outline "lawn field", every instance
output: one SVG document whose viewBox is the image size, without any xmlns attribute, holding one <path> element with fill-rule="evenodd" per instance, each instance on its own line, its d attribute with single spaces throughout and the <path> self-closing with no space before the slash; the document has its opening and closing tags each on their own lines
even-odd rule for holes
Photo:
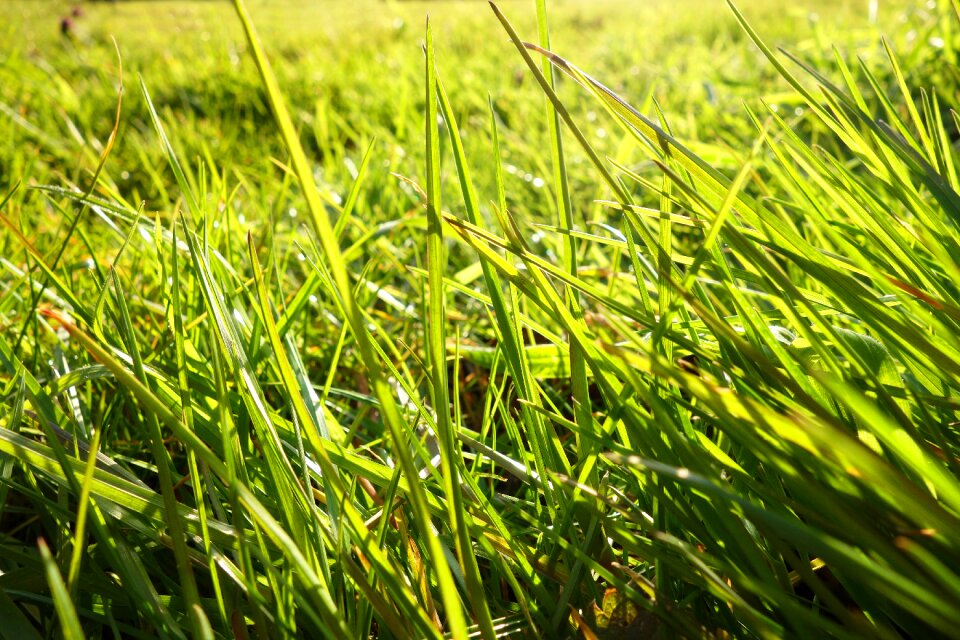
<svg viewBox="0 0 960 640">
<path fill-rule="evenodd" d="M 960 626 L 960 124 L 960 3 L 805 0 L 546 1 L 265 1 L 37 2 L 5 1 L 0 50 L 0 636 L 14 638 L 782 638 L 954 638 Z"/>
</svg>

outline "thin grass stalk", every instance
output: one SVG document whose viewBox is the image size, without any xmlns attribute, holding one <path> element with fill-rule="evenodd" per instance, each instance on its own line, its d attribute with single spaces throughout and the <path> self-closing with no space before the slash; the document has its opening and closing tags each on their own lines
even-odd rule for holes
<svg viewBox="0 0 960 640">
<path fill-rule="evenodd" d="M 359 353 L 371 385 L 380 404 L 380 411 L 393 441 L 393 451 L 408 478 L 416 478 L 418 473 L 406 445 L 406 430 L 392 388 L 384 375 L 362 313 L 353 294 L 346 264 L 326 212 L 321 194 L 313 178 L 313 174 L 288 112 L 277 82 L 265 55 L 243 0 L 235 0 L 234 6 L 242 23 L 277 123 L 309 209 L 314 232 L 320 244 L 335 284 L 339 301 L 357 342 Z M 452 574 L 439 540 L 433 533 L 425 492 L 418 482 L 410 483 L 410 501 L 417 525 L 434 561 L 432 568 L 435 572 L 451 631 L 457 640 L 465 640 L 467 634 L 464 616 Z"/>
<path fill-rule="evenodd" d="M 440 161 L 438 119 L 437 76 L 432 34 L 428 17 L 426 25 L 425 115 L 427 219 L 428 223 L 427 258 L 429 295 L 427 321 L 429 365 L 428 369 L 437 420 L 437 433 L 441 449 L 441 468 L 451 527 L 460 563 L 466 582 L 467 594 L 474 618 L 478 622 L 482 636 L 488 640 L 493 640 L 496 636 L 474 550 L 466 514 L 460 476 L 463 460 L 456 435 L 456 429 L 450 415 L 451 410 L 446 359 L 446 325 L 445 292 L 443 279 L 446 266 L 440 196 Z"/>
</svg>

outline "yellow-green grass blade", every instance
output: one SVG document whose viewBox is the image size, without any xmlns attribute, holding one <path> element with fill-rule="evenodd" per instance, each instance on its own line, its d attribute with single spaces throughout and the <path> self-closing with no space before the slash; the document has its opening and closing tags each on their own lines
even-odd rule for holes
<svg viewBox="0 0 960 640">
<path fill-rule="evenodd" d="M 171 246 L 171 270 L 172 287 L 168 309 L 167 320 L 173 327 L 178 386 L 181 406 L 181 419 L 186 429 L 195 430 L 193 406 L 193 399 L 187 374 L 188 366 L 186 357 L 183 299 L 181 288 L 179 257 L 177 243 L 176 225 L 174 225 Z M 204 549 L 208 557 L 207 570 L 213 588 L 221 625 L 225 628 L 229 625 L 220 577 L 212 550 L 212 542 L 209 531 L 208 509 L 203 491 L 204 480 L 210 480 L 202 475 L 195 452 L 188 449 L 187 454 L 189 472 L 198 514 Z M 158 238 L 157 245 L 158 255 L 162 255 L 162 245 Z M 200 621 L 206 620 L 205 615 Z"/>
<path fill-rule="evenodd" d="M 464 466 L 462 455 L 456 433 L 457 426 L 451 418 L 450 394 L 447 364 L 446 325 L 447 320 L 444 282 L 447 260 L 444 247 L 443 220 L 441 214 L 440 191 L 440 162 L 438 120 L 437 76 L 431 27 L 428 17 L 426 26 L 425 95 L 426 184 L 428 228 L 427 237 L 427 260 L 429 292 L 427 322 L 428 373 L 441 451 L 440 461 L 444 492 L 447 499 L 449 522 L 454 538 L 461 569 L 465 578 L 467 594 L 473 616 L 478 622 L 482 637 L 491 640 L 496 637 L 466 515 L 460 476 Z M 458 626 L 461 622 L 455 619 L 451 631 L 454 638 L 467 634 L 466 629 Z"/>
<path fill-rule="evenodd" d="M 178 508 L 178 501 L 173 488 L 174 484 L 169 453 L 163 445 L 163 436 L 157 414 L 151 413 L 148 417 L 149 437 L 162 495 L 166 522 L 172 542 L 178 572 L 186 603 L 191 613 L 191 626 L 194 634 L 198 637 L 203 635 L 203 616 L 199 601 L 199 594 L 187 551 L 184 527 Z M 134 373 L 141 383 L 149 389 L 149 382 L 145 373 L 137 339 L 136 332 L 130 317 L 124 294 L 114 269 L 112 270 L 113 286 L 116 296 L 116 302 L 120 313 L 122 337 L 132 357 L 134 369 Z M 90 459 L 96 459 L 93 452 Z"/>
<path fill-rule="evenodd" d="M 37 541 L 39 550 L 47 580 L 58 616 L 61 629 L 65 640 L 81 640 L 85 638 L 75 607 L 55 561 L 46 542 L 42 539 Z"/>
<path fill-rule="evenodd" d="M 310 211 L 312 224 L 335 285 L 338 297 L 357 344 L 359 353 L 371 385 L 380 404 L 380 410 L 393 442 L 393 452 L 398 458 L 405 474 L 412 479 L 417 475 L 416 468 L 405 445 L 409 430 L 404 424 L 390 385 L 382 372 L 382 365 L 377 359 L 372 340 L 357 301 L 353 295 L 346 264 L 323 205 L 323 199 L 314 181 L 312 172 L 278 86 L 243 1 L 235 0 L 234 4 L 242 23 L 277 123 Z M 424 490 L 418 483 L 412 482 L 410 496 L 417 526 L 426 543 L 433 561 L 431 567 L 435 573 L 449 622 L 458 637 L 465 637 L 465 620 L 450 568 L 439 540 L 433 534 Z"/>
</svg>

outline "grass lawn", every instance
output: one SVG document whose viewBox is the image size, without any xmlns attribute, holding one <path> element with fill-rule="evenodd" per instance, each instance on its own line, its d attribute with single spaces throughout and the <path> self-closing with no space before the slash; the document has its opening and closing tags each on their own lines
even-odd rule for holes
<svg viewBox="0 0 960 640">
<path fill-rule="evenodd" d="M 187 1 L 58 3 L 9 0 L 0 52 L 0 637 L 318 638 L 919 638 L 956 636 L 960 620 L 960 178 L 958 173 L 960 4 L 811 0 L 788 3 L 707 0 L 479 2 Z"/>
</svg>

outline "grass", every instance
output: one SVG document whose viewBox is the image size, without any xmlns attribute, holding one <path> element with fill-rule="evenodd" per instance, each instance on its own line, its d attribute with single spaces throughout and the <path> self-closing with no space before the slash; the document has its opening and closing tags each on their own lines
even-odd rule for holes
<svg viewBox="0 0 960 640">
<path fill-rule="evenodd" d="M 89 4 L 66 39 L 44 8 L 13 2 L 0 77 L 0 214 L 0 633 L 14 637 L 717 637 L 947 637 L 956 633 L 960 593 L 958 388 L 960 384 L 960 178 L 957 171 L 958 4 L 882 4 L 874 17 L 859 3 L 810 2 L 787 10 L 769 3 L 523 3 L 369 3 L 359 10 L 236 2 Z"/>
</svg>

